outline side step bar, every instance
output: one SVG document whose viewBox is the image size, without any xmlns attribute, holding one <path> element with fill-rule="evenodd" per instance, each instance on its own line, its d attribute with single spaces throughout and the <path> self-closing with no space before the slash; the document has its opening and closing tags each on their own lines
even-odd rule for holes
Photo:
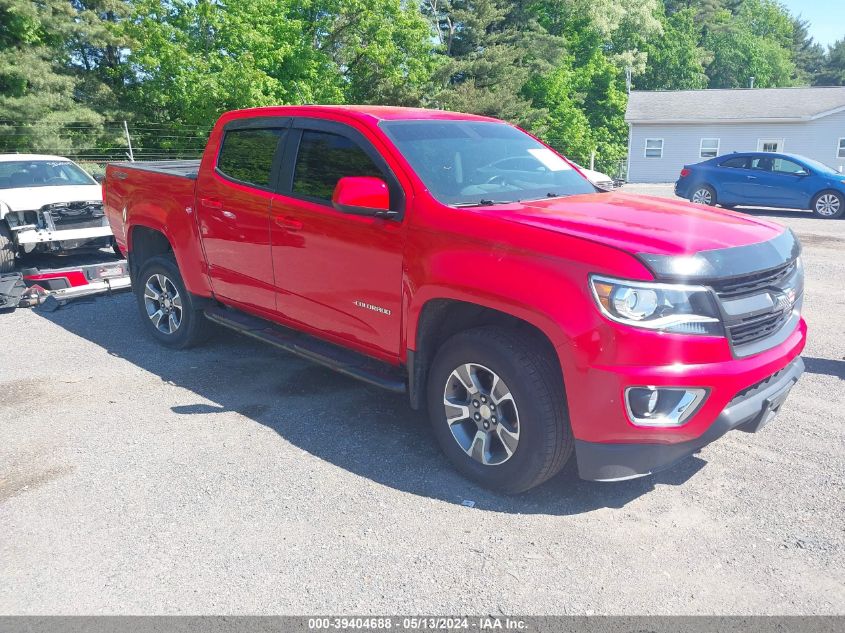
<svg viewBox="0 0 845 633">
<path fill-rule="evenodd" d="M 402 393 L 407 391 L 406 379 L 398 368 L 344 348 L 251 315 L 231 309 L 217 306 L 206 308 L 204 312 L 208 319 L 223 326 L 262 341 L 349 376 L 393 392 Z"/>
</svg>

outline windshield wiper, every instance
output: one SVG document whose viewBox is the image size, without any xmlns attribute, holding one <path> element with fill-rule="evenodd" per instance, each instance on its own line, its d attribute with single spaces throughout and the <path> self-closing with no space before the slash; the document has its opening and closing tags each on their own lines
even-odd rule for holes
<svg viewBox="0 0 845 633">
<path fill-rule="evenodd" d="M 528 198 L 521 200 L 526 202 L 542 200 L 548 198 L 559 198 L 568 197 L 574 194 L 566 193 L 562 193 L 548 192 L 541 198 Z"/>
<path fill-rule="evenodd" d="M 508 204 L 520 201 L 511 201 L 482 199 L 476 202 L 469 202 L 455 203 L 450 206 L 457 207 L 467 207 L 488 206 L 504 204 Z"/>
</svg>

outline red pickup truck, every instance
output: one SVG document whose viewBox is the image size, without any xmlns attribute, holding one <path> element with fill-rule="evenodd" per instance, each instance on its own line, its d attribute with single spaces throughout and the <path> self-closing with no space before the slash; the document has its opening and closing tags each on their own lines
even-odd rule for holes
<svg viewBox="0 0 845 633">
<path fill-rule="evenodd" d="M 226 113 L 218 120 L 201 161 L 111 164 L 104 185 L 106 211 L 120 248 L 126 253 L 141 317 L 151 335 L 166 346 L 187 347 L 205 339 L 212 321 L 376 385 L 409 395 L 411 408 L 426 408 L 442 450 L 462 473 L 481 484 L 511 493 L 526 490 L 552 477 L 574 454 L 580 476 L 595 480 L 617 480 L 646 475 L 679 461 L 730 430 L 756 431 L 773 417 L 802 372 L 806 325 L 799 314 L 804 286 L 799 243 L 790 230 L 764 220 L 679 201 L 597 190 L 571 163 L 527 133 L 496 119 L 441 111 L 380 107 L 305 106 L 260 108 Z"/>
</svg>

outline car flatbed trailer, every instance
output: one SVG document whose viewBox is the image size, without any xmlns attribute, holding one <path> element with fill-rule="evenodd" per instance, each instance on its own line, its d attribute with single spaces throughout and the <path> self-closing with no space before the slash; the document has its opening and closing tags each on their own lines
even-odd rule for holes
<svg viewBox="0 0 845 633">
<path fill-rule="evenodd" d="M 74 299 L 103 294 L 109 294 L 130 289 L 130 282 L 128 265 L 126 259 L 117 259 L 98 252 L 93 254 L 77 255 L 64 261 L 58 267 L 53 259 L 41 262 L 40 265 L 24 267 L 15 272 L 4 274 L 0 280 L 0 308 L 28 307 L 48 303 L 56 308 Z"/>
</svg>

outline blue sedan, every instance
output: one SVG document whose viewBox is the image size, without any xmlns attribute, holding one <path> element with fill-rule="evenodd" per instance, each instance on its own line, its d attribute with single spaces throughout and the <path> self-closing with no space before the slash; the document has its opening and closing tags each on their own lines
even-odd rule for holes
<svg viewBox="0 0 845 633">
<path fill-rule="evenodd" d="M 837 218 L 845 215 L 845 175 L 817 161 L 796 155 L 767 152 L 751 152 L 724 155 L 693 165 L 685 165 L 675 185 L 675 194 L 696 203 L 732 208 L 740 205 L 800 209 L 811 209 L 817 216 L 825 218 Z"/>
</svg>

